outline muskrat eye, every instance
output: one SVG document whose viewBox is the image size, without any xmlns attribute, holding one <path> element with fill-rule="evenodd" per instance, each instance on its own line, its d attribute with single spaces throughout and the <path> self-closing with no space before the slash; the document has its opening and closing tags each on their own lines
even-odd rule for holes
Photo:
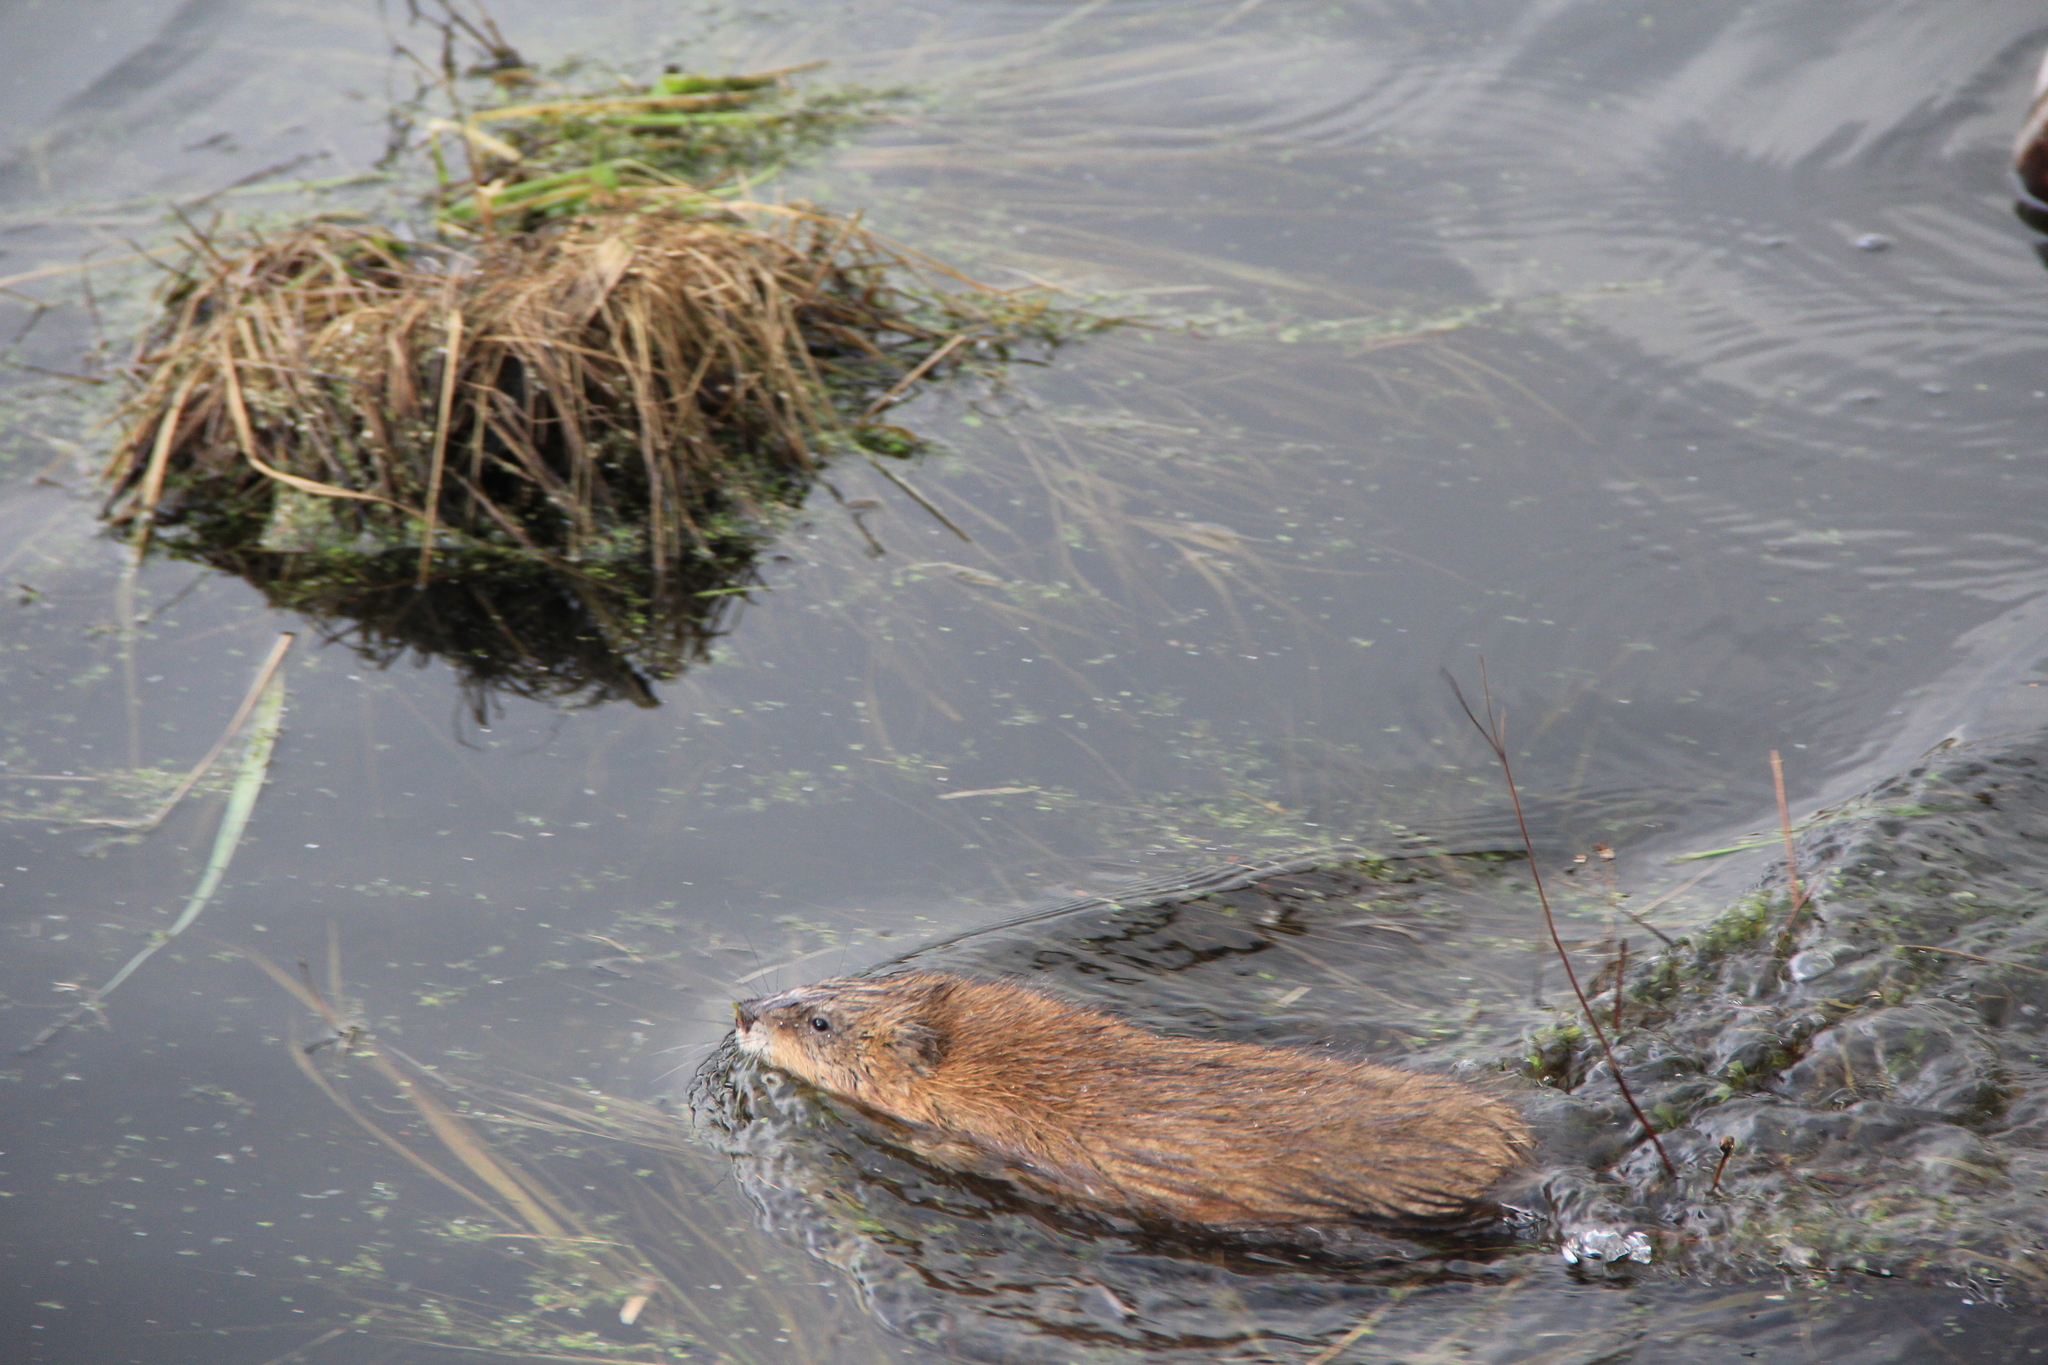
<svg viewBox="0 0 2048 1365">
<path fill-rule="evenodd" d="M 823 1016 L 813 1016 L 810 1021 L 811 1027 L 816 1031 L 822 1033 L 830 1032 L 832 1026 L 829 1020 Z"/>
</svg>

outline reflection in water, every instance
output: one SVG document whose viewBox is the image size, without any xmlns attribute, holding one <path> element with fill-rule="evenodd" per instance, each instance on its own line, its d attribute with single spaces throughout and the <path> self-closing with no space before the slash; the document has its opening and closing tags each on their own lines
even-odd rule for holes
<svg viewBox="0 0 2048 1365">
<path fill-rule="evenodd" d="M 659 704 L 651 685 L 701 661 L 736 613 L 739 596 L 752 582 L 752 556 L 685 560 L 659 585 L 644 561 L 609 565 L 601 576 L 546 564 L 488 561 L 468 570 L 459 555 L 447 555 L 424 588 L 416 582 L 417 552 L 403 551 L 352 560 L 341 573 L 308 574 L 303 555 L 222 546 L 189 553 L 260 588 L 273 604 L 300 613 L 375 667 L 386 667 L 410 654 L 419 663 L 441 658 L 451 666 L 477 724 L 487 724 L 496 699 L 515 697 L 545 702 L 593 704 L 618 699 L 646 707 Z"/>
</svg>

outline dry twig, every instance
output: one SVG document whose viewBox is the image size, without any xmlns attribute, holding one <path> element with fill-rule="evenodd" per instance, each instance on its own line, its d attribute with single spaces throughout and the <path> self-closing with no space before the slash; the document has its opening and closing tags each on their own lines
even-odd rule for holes
<svg viewBox="0 0 2048 1365">
<path fill-rule="evenodd" d="M 1558 931 L 1511 768 L 1506 742 L 1505 715 L 1494 708 L 1482 659 L 1481 664 L 1482 697 L 1486 718 L 1483 722 L 1467 700 L 1455 677 L 1446 669 L 1442 671 L 1464 713 L 1490 746 L 1502 771 L 1518 825 L 1549 937 L 1584 1017 L 1593 1032 L 1623 1098 L 1658 1155 L 1666 1174 L 1675 1177 L 1676 1169 L 1655 1130 L 1633 1096 L 1603 1028 L 1580 983 L 1569 954 Z"/>
</svg>

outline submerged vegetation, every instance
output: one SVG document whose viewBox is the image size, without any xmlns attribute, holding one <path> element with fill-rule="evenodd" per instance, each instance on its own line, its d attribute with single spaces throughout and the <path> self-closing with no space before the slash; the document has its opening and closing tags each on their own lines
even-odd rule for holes
<svg viewBox="0 0 2048 1365">
<path fill-rule="evenodd" d="M 781 73 L 718 78 L 667 74 L 651 87 L 494 106 L 426 124 L 437 176 L 431 233 L 309 222 L 231 242 L 196 234 L 141 359 L 146 374 L 110 463 L 110 520 L 134 539 L 241 574 L 278 605 L 307 613 L 381 664 L 410 649 L 452 660 L 481 710 L 488 692 L 653 703 L 648 684 L 698 660 L 751 579 L 755 551 L 835 457 L 910 457 L 922 447 L 916 435 L 877 420 L 919 380 L 1007 361 L 1018 344 L 1049 344 L 1084 321 L 1054 312 L 1042 294 L 995 291 L 882 242 L 851 219 L 810 207 L 742 201 L 744 182 L 859 117 L 879 98 L 862 91 L 799 97 Z M 451 136 L 470 167 L 459 180 L 448 168 Z M 889 479 L 924 504 L 900 473 Z"/>
<path fill-rule="evenodd" d="M 799 1257 L 780 1264 L 746 1244 L 760 1239 L 717 1222 L 711 1190 L 725 1178 L 722 1157 L 690 1139 L 671 1114 L 660 1108 L 568 1086 L 491 1087 L 445 1075 L 384 1044 L 344 1008 L 338 952 L 331 938 L 324 991 L 303 961 L 296 976 L 251 949 L 242 954 L 322 1021 L 321 1038 L 287 1045 L 297 1069 L 367 1134 L 439 1193 L 453 1197 L 456 1213 L 425 1217 L 417 1229 L 397 1220 L 348 1259 L 325 1269 L 320 1283 L 340 1300 L 342 1325 L 314 1345 L 354 1328 L 382 1338 L 505 1359 L 653 1362 L 723 1360 L 735 1362 L 844 1359 L 831 1348 L 838 1306 L 820 1294 Z M 420 1233 L 454 1272 L 394 1286 L 394 1264 L 413 1258 Z M 697 1283 L 715 1265 L 721 1282 L 706 1292 Z M 391 1123 L 392 1105 L 409 1122 Z"/>
</svg>

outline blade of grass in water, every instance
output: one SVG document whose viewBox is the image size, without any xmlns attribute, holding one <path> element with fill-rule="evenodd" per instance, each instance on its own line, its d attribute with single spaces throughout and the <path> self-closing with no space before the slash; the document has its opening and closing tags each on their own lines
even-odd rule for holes
<svg viewBox="0 0 2048 1365">
<path fill-rule="evenodd" d="M 1772 838 L 1759 837 L 1719 848 L 1689 852 L 1673 856 L 1669 861 L 1676 863 L 1695 861 L 1725 856 L 1771 846 L 1773 842 Z"/>
<path fill-rule="evenodd" d="M 285 695 L 283 674 L 273 672 L 256 706 L 254 721 L 206 868 L 178 919 L 166 930 L 156 935 L 109 979 L 18 1051 L 25 1054 L 41 1048 L 87 1013 L 97 1011 L 109 995 L 151 957 L 188 928 L 196 920 L 217 891 L 245 831 L 267 776 L 267 768 L 281 725 Z"/>
<path fill-rule="evenodd" d="M 296 980 L 256 949 L 238 945 L 237 950 L 315 1014 L 333 1031 L 338 1050 L 370 1063 L 399 1094 L 411 1104 L 443 1146 L 509 1204 L 516 1214 L 508 1214 L 423 1158 L 364 1115 L 311 1064 L 310 1057 L 320 1045 L 291 1047 L 294 1062 L 337 1106 L 378 1139 L 418 1167 L 493 1216 L 515 1226 L 522 1223 L 537 1236 L 560 1240 L 596 1241 L 583 1229 L 571 1230 L 564 1223 L 573 1220 L 549 1194 L 521 1178 L 516 1169 L 500 1162 L 454 1111 L 422 1085 L 434 1072 L 394 1049 L 371 1042 L 364 1032 L 341 1016 L 335 1001 L 321 997 L 302 961 L 303 981 Z M 339 942 L 332 924 L 329 929 L 329 991 L 338 998 L 340 990 Z M 407 1075 L 393 1059 L 401 1059 L 419 1073 L 418 1077 Z"/>
<path fill-rule="evenodd" d="M 510 1221 L 500 1209 L 462 1183 L 422 1157 L 368 1117 L 311 1064 L 306 1048 L 294 1044 L 290 1050 L 295 1064 L 339 1109 L 383 1144 L 494 1219 Z M 321 1016 L 337 1034 L 337 1042 L 345 1035 L 346 1026 L 326 1001 L 259 952 L 246 946 L 234 949 L 257 966 L 308 1009 Z M 379 1056 L 380 1070 L 389 1065 Z"/>
<path fill-rule="evenodd" d="M 256 677 L 244 699 L 217 741 L 191 770 L 182 778 L 169 797 L 151 814 L 138 820 L 90 818 L 78 822 L 83 824 L 109 826 L 147 833 L 160 824 L 214 763 L 223 749 L 247 719 L 275 674 L 295 637 L 293 633 L 287 632 L 280 635 L 270 654 L 259 668 Z"/>
</svg>

